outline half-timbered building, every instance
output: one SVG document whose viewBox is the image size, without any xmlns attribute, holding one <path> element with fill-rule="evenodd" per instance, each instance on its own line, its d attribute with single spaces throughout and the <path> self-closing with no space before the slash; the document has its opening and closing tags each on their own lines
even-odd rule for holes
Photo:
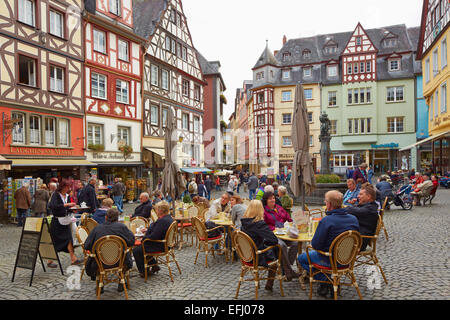
<svg viewBox="0 0 450 320">
<path fill-rule="evenodd" d="M 142 176 L 141 148 L 142 116 L 141 84 L 142 80 L 142 57 L 145 40 L 136 35 L 134 31 L 133 2 L 129 0 L 85 0 L 84 30 L 85 52 L 85 94 L 86 118 L 87 158 L 97 165 L 97 174 L 106 183 L 111 183 L 116 175 L 124 180 L 134 181 Z"/>
<path fill-rule="evenodd" d="M 176 120 L 176 130 L 179 144 L 173 154 L 176 161 L 180 168 L 200 167 L 204 164 L 203 131 L 203 91 L 204 81 L 197 55 L 187 23 L 181 0 L 158 0 L 154 1 L 134 1 L 135 31 L 138 35 L 148 40 L 147 49 L 144 56 L 143 79 L 143 156 L 151 181 L 157 182 L 163 167 L 165 125 L 167 124 L 167 115 L 170 109 Z"/>
<path fill-rule="evenodd" d="M 84 57 L 81 15 L 84 6 L 82 0 L 3 0 L 0 9 L 0 93 L 0 106 L 2 133 L 0 152 L 4 156 L 13 160 L 11 176 L 21 178 L 26 175 L 44 178 L 58 175 L 80 177 L 80 169 L 90 164 L 85 160 L 83 134 L 84 127 L 83 120 L 84 115 L 83 92 L 83 63 Z"/>
</svg>

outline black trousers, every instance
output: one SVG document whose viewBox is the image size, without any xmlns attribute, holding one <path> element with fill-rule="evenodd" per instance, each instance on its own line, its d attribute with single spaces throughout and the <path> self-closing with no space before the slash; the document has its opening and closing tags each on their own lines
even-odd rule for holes
<svg viewBox="0 0 450 320">
<path fill-rule="evenodd" d="M 140 245 L 139 247 L 135 247 L 133 250 L 133 254 L 137 268 L 140 274 L 145 272 L 145 262 L 143 253 L 142 248 Z M 149 262 L 149 264 L 153 264 L 157 262 L 156 261 L 153 257 Z"/>
</svg>

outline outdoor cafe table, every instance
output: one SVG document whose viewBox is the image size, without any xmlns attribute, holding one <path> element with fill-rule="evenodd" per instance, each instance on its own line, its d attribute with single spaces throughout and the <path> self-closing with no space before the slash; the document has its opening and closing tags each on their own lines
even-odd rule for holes
<svg viewBox="0 0 450 320">
<path fill-rule="evenodd" d="M 223 226 L 225 227 L 227 232 L 231 239 L 231 228 L 234 226 L 233 221 L 225 218 L 222 219 L 211 219 L 210 221 L 216 224 L 216 225 Z M 230 242 L 227 246 L 226 244 L 226 248 L 227 256 L 228 254 L 231 262 L 231 241 Z"/>
<path fill-rule="evenodd" d="M 187 216 L 187 209 L 185 209 L 183 213 L 183 215 L 175 215 L 174 219 L 176 220 L 180 227 L 180 233 L 179 250 L 181 250 L 184 243 L 184 239 L 183 236 L 185 224 L 191 223 L 191 217 Z"/>
</svg>

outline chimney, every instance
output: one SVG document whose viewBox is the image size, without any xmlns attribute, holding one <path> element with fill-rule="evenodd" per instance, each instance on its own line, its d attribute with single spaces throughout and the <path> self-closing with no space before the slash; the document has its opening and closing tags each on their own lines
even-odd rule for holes
<svg viewBox="0 0 450 320">
<path fill-rule="evenodd" d="M 274 52 L 274 56 L 276 56 L 279 51 L 280 50 L 275 50 Z"/>
<path fill-rule="evenodd" d="M 283 45 L 285 45 L 287 41 L 287 38 L 285 34 L 283 37 Z"/>
</svg>

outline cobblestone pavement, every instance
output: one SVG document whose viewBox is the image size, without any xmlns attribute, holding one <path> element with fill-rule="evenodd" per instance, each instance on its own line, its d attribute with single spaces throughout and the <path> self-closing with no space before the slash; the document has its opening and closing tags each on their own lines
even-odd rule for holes
<svg viewBox="0 0 450 320">
<path fill-rule="evenodd" d="M 381 279 L 380 288 L 369 288 L 368 281 L 372 275 L 367 273 L 366 267 L 361 267 L 356 270 L 356 277 L 364 299 L 373 300 L 408 300 L 413 299 L 426 300 L 441 299 L 448 300 L 450 296 L 450 281 L 448 248 L 449 244 L 449 220 L 450 190 L 439 190 L 432 206 L 416 207 L 411 211 L 405 211 L 396 207 L 385 213 L 385 224 L 389 234 L 389 241 L 382 234 L 377 245 L 377 253 L 388 280 L 387 286 Z M 204 268 L 204 255 L 200 254 L 198 262 L 194 264 L 196 249 L 191 246 L 175 251 L 182 270 L 181 276 L 173 264 L 174 283 L 170 281 L 169 275 L 166 267 L 162 265 L 160 273 L 151 276 L 147 283 L 134 272 L 131 279 L 130 299 L 165 300 L 171 299 L 184 300 L 234 300 L 240 272 L 240 263 L 225 263 L 224 256 L 208 257 L 209 268 Z M 32 299 L 43 300 L 95 300 L 95 283 L 85 276 L 81 282 L 79 290 L 70 290 L 67 285 L 70 261 L 68 254 L 60 253 L 65 275 L 61 275 L 59 269 L 51 269 L 44 272 L 38 261 L 32 287 L 29 286 L 31 270 L 17 269 L 15 281 L 11 281 L 21 228 L 11 225 L 0 227 L 0 300 Z M 260 300 L 308 300 L 309 288 L 305 291 L 301 290 L 297 280 L 283 283 L 285 297 L 280 297 L 279 284 L 275 282 L 273 293 L 260 289 Z M 124 300 L 124 293 L 117 293 L 117 285 L 111 284 L 106 286 L 102 300 Z M 239 299 L 254 299 L 254 283 L 248 282 L 241 286 Z M 358 299 L 355 289 L 350 287 L 343 287 L 340 300 L 351 300 Z M 125 210 L 131 213 L 136 204 L 126 204 Z M 319 300 L 325 299 L 318 296 L 314 287 L 313 299 Z M 77 256 L 82 257 L 81 248 L 76 248 Z"/>
</svg>

